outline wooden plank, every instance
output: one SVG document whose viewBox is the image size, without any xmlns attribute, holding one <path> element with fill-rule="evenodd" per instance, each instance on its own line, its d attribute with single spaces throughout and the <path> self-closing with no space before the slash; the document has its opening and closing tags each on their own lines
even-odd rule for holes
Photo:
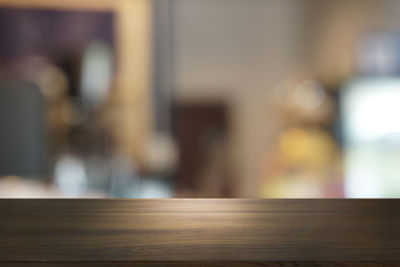
<svg viewBox="0 0 400 267">
<path fill-rule="evenodd" d="M 157 261 L 251 261 L 255 262 L 298 261 L 400 261 L 400 200 L 337 200 L 333 199 L 303 200 L 190 199 L 168 199 L 164 200 L 0 200 L 0 261 L 7 262 L 17 261 L 42 262 Z"/>
<path fill-rule="evenodd" d="M 2 263 L 1 266 L 10 267 L 15 267 L 19 266 L 28 267 L 79 267 L 83 266 L 88 267 L 135 267 L 139 266 L 144 267 L 219 267 L 292 267 L 369 267 L 391 267 L 400 266 L 400 262 L 370 262 L 364 261 L 360 262 L 350 261 L 344 262 L 316 261 L 312 262 L 308 261 L 287 261 L 271 262 L 273 261 L 265 262 L 251 262 L 245 261 L 241 262 L 223 261 L 216 261 L 212 262 L 204 261 L 191 262 L 185 261 L 166 261 L 160 262 L 148 261 L 146 262 L 142 261 L 140 262 L 49 262 L 34 262 L 36 263 L 28 262 L 12 262 Z"/>
</svg>

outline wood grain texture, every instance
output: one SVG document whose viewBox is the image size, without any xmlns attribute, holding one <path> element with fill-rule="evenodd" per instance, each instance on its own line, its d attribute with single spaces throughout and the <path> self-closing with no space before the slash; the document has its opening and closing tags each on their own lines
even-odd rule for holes
<svg viewBox="0 0 400 267">
<path fill-rule="evenodd" d="M 335 261 L 339 262 L 354 261 L 400 261 L 400 200 L 293 200 L 197 199 L 134 200 L 63 200 L 0 200 L 0 263 L 25 262 L 61 262 L 76 262 L 183 261 L 224 261 L 251 262 Z"/>
<path fill-rule="evenodd" d="M 238 261 L 234 262 L 230 261 L 215 261 L 211 262 L 207 261 L 199 261 L 195 262 L 191 261 L 165 261 L 161 262 L 149 261 L 132 261 L 130 262 L 5 262 L 0 262 L 0 266 L 9 267 L 16 267 L 20 266 L 27 267 L 92 267 L 166 267 L 240 267 L 314 267 L 396 267 L 400 266 L 400 262 L 371 262 L 361 261 L 357 262 L 353 261 L 342 262 L 322 261 L 290 261 L 268 262 Z"/>
</svg>

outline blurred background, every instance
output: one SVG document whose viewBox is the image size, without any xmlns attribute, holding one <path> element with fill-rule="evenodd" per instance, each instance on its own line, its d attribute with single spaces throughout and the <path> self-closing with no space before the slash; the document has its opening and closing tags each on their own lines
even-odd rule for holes
<svg viewBox="0 0 400 267">
<path fill-rule="evenodd" d="M 400 17 L 400 3 L 396 0 L 116 0 L 59 1 L 53 0 L 0 0 L 0 197 L 101 197 L 124 198 L 211 197 L 288 198 L 382 198 L 400 197 Z"/>
</svg>

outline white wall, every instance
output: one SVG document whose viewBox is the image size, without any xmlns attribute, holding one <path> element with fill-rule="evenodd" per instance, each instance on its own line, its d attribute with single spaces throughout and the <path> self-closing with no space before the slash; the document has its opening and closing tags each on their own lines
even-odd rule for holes
<svg viewBox="0 0 400 267">
<path fill-rule="evenodd" d="M 298 12 L 297 1 L 281 0 L 174 0 L 172 13 L 173 21 L 174 86 L 179 97 L 186 98 L 204 98 L 225 96 L 229 93 L 242 94 L 240 90 L 261 90 L 268 86 L 272 78 L 283 75 L 296 59 L 293 55 L 298 55 L 298 49 L 296 41 L 299 35 L 298 18 Z"/>
<path fill-rule="evenodd" d="M 300 1 L 281 0 L 172 0 L 172 9 L 173 85 L 175 96 L 182 101 L 223 99 L 232 105 L 232 142 L 233 164 L 236 168 L 236 174 L 239 179 L 238 187 L 240 196 L 255 197 L 259 175 L 260 159 L 268 144 L 271 126 L 274 122 L 268 108 L 268 90 L 296 69 L 302 55 L 303 48 L 299 39 L 304 36 L 301 31 L 301 10 Z"/>
</svg>

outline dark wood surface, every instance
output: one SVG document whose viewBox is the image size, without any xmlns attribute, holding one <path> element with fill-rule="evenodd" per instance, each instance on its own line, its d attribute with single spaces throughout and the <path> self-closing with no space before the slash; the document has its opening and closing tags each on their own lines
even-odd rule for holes
<svg viewBox="0 0 400 267">
<path fill-rule="evenodd" d="M 400 261 L 400 200 L 316 200 L 277 200 L 212 199 L 121 200 L 105 200 L 0 200 L 0 263 L 12 266 L 24 262 L 36 267 L 35 263 L 57 262 L 58 266 L 67 266 L 68 262 L 83 262 L 92 266 L 116 266 L 107 264 L 119 262 L 121 266 L 128 266 L 131 261 L 141 262 L 141 266 L 172 266 L 174 261 L 192 262 L 192 266 L 218 266 L 218 262 L 236 261 L 237 266 L 306 266 L 295 262 L 313 262 L 316 267 L 320 261 L 335 261 L 339 264 L 325 266 L 354 266 L 354 261 L 364 262 L 366 266 L 378 266 L 376 261 L 386 261 L 389 267 L 395 261 Z M 210 261 L 209 265 L 193 262 Z"/>
<path fill-rule="evenodd" d="M 20 266 L 25 267 L 83 267 L 156 267 L 311 267 L 383 267 L 396 267 L 400 266 L 399 262 L 364 261 L 347 261 L 343 262 L 331 261 L 276 261 L 274 262 L 270 261 L 266 262 L 242 261 L 215 261 L 211 262 L 207 261 L 144 261 L 116 262 L 111 262 L 0 262 L 0 266 L 11 267 L 16 267 Z"/>
</svg>

